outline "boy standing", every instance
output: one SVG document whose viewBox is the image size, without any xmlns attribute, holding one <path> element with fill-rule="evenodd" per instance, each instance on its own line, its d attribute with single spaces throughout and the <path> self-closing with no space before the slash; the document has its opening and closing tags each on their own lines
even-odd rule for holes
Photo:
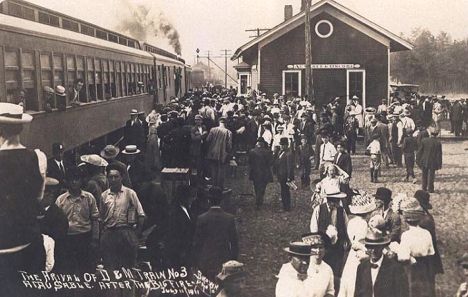
<svg viewBox="0 0 468 297">
<path fill-rule="evenodd" d="M 381 148 L 379 140 L 380 136 L 377 134 L 373 134 L 372 136 L 372 140 L 368 146 L 367 149 L 370 155 L 370 168 L 371 182 L 376 183 L 378 182 L 378 174 L 381 164 Z"/>
<path fill-rule="evenodd" d="M 411 130 L 407 130 L 404 134 L 404 136 L 402 146 L 402 151 L 404 155 L 404 158 L 406 170 L 406 176 L 405 181 L 408 181 L 410 176 L 414 179 L 415 179 L 414 169 L 415 161 L 415 152 L 417 148 L 417 144 L 416 140 L 412 135 L 413 131 Z"/>
</svg>

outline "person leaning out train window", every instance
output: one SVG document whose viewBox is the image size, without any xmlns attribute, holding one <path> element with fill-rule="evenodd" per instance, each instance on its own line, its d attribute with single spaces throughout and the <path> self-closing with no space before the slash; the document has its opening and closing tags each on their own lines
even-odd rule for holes
<svg viewBox="0 0 468 297">
<path fill-rule="evenodd" d="M 73 106 L 77 106 L 81 105 L 80 98 L 80 92 L 84 85 L 84 83 L 83 79 L 79 78 L 74 81 L 73 89 L 72 87 L 69 92 L 70 104 Z"/>
<path fill-rule="evenodd" d="M 55 107 L 54 93 L 55 95 L 54 89 L 48 86 L 44 86 L 43 91 L 43 96 L 44 100 L 43 101 L 44 103 L 43 110 L 47 112 L 52 112 L 52 111 Z"/>
<path fill-rule="evenodd" d="M 66 91 L 65 87 L 61 86 L 62 85 L 58 85 L 55 87 L 55 91 L 56 105 L 58 110 L 61 111 L 65 111 L 66 109 L 67 104 L 66 99 Z"/>
</svg>

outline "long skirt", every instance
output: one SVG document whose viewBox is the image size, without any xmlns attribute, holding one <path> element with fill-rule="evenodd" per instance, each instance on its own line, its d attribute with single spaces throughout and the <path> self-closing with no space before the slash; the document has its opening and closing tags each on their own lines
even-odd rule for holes
<svg viewBox="0 0 468 297">
<path fill-rule="evenodd" d="M 425 257 L 416 257 L 416 262 L 417 263 L 405 266 L 406 273 L 408 278 L 409 288 L 409 297 L 435 297 L 435 282 L 432 258 L 430 255 Z"/>
<path fill-rule="evenodd" d="M 339 292 L 338 297 L 354 297 L 356 278 L 357 269 L 360 263 L 360 261 L 357 255 L 357 251 L 351 249 L 349 252 L 343 271 L 341 279 Z"/>
</svg>

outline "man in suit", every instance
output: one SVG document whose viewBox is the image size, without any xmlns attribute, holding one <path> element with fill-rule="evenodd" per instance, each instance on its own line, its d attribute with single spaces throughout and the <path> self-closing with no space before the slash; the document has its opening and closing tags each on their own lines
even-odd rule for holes
<svg viewBox="0 0 468 297">
<path fill-rule="evenodd" d="M 211 178 L 213 179 L 213 185 L 222 188 L 224 187 L 224 180 L 226 163 L 228 160 L 231 153 L 232 147 L 232 132 L 226 128 L 226 118 L 220 118 L 219 122 L 219 126 L 211 129 L 208 135 L 206 140 L 208 147 L 206 158 L 209 162 Z"/>
<path fill-rule="evenodd" d="M 421 105 L 422 109 L 422 122 L 423 126 L 427 128 L 431 123 L 432 121 L 432 115 L 433 105 L 431 102 L 429 97 L 426 97 L 424 101 L 423 101 Z"/>
<path fill-rule="evenodd" d="M 235 221 L 235 217 L 223 211 L 220 206 L 222 198 L 222 190 L 218 187 L 213 187 L 210 191 L 210 198 L 211 206 L 209 210 L 198 217 L 195 230 L 193 251 L 196 258 L 196 265 L 208 279 L 214 280 L 216 275 L 222 268 L 222 264 L 230 260 L 236 260 L 238 256 L 238 238 Z"/>
<path fill-rule="evenodd" d="M 64 148 L 63 144 L 59 143 L 53 143 L 52 147 L 52 151 L 53 157 L 52 159 L 48 161 L 47 170 L 47 176 L 55 179 L 59 181 L 59 185 L 57 187 L 61 188 L 65 187 L 64 181 L 66 172 L 70 166 L 64 160 Z"/>
<path fill-rule="evenodd" d="M 399 214 L 394 212 L 390 204 L 392 200 L 392 192 L 390 189 L 383 187 L 378 187 L 374 196 L 377 199 L 382 201 L 384 206 L 383 210 L 384 210 L 383 216 L 385 221 L 385 228 L 384 226 L 385 231 L 389 236 L 392 242 L 400 242 L 401 232 L 401 220 Z"/>
<path fill-rule="evenodd" d="M 271 166 L 273 162 L 273 158 L 272 154 L 263 138 L 258 138 L 256 145 L 249 153 L 249 177 L 252 181 L 254 185 L 255 194 L 256 200 L 256 209 L 258 210 L 263 204 L 264 197 L 267 184 L 273 181 L 273 178 L 271 170 Z"/>
<path fill-rule="evenodd" d="M 369 228 L 366 237 L 363 241 L 368 252 L 369 258 L 360 263 L 357 269 L 355 291 L 354 297 L 404 297 L 409 296 L 409 289 L 408 280 L 402 265 L 393 258 L 383 255 L 383 249 L 390 243 L 390 239 L 373 229 Z"/>
<path fill-rule="evenodd" d="M 309 115 L 307 112 L 303 112 L 301 116 L 301 121 L 299 127 L 299 128 L 301 135 L 305 135 L 306 139 L 307 139 L 308 143 L 312 144 L 314 139 L 315 128 L 315 124 L 312 119 L 310 119 Z"/>
<path fill-rule="evenodd" d="M 440 142 L 436 137 L 438 135 L 438 131 L 431 127 L 429 132 L 430 136 L 421 140 L 421 144 L 417 153 L 417 165 L 421 168 L 422 172 L 422 189 L 431 193 L 434 193 L 434 189 L 435 171 L 442 168 L 442 146 Z"/>
<path fill-rule="evenodd" d="M 352 172 L 352 161 L 350 155 L 346 152 L 346 148 L 344 143 L 341 142 L 337 144 L 337 153 L 334 158 L 333 164 L 335 164 L 348 174 L 351 178 Z"/>
<path fill-rule="evenodd" d="M 135 145 L 140 148 L 145 147 L 145 143 L 146 139 L 145 130 L 144 126 L 142 122 L 138 117 L 139 112 L 135 109 L 131 109 L 130 118 L 126 123 L 124 130 L 124 141 L 126 145 Z"/>
<path fill-rule="evenodd" d="M 136 145 L 127 145 L 122 152 L 125 156 L 126 167 L 133 189 L 137 192 L 139 192 L 141 184 L 147 180 L 146 168 L 144 165 L 137 157 L 140 151 Z"/>
<path fill-rule="evenodd" d="M 290 189 L 287 183 L 294 181 L 294 158 L 289 148 L 289 139 L 286 137 L 282 137 L 280 140 L 280 150 L 275 153 L 275 167 L 277 179 L 280 185 L 281 191 L 281 198 L 283 206 L 283 211 L 290 211 L 291 207 L 291 196 Z"/>
<path fill-rule="evenodd" d="M 190 210 L 191 201 L 192 199 L 190 186 L 184 185 L 180 185 L 176 190 L 174 203 L 172 206 L 167 233 L 167 241 L 169 244 L 170 261 L 172 267 L 182 267 L 180 266 L 190 267 L 192 263 L 191 256 L 191 246 L 195 229 L 195 221 Z"/>
</svg>

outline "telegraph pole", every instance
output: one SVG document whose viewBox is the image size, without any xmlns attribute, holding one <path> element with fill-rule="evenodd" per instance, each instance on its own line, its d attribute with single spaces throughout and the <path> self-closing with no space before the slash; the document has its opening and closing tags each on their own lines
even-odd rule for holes
<svg viewBox="0 0 468 297">
<path fill-rule="evenodd" d="M 225 73 L 225 87 L 227 90 L 227 64 L 228 56 L 228 52 L 232 51 L 231 50 L 225 49 L 220 51 L 224 52 L 225 64 L 224 75 Z"/>
<path fill-rule="evenodd" d="M 312 100 L 314 96 L 313 80 L 312 63 L 312 52 L 310 20 L 310 16 L 311 0 L 305 0 L 305 58 L 305 94 L 308 98 L 308 100 Z"/>
</svg>

